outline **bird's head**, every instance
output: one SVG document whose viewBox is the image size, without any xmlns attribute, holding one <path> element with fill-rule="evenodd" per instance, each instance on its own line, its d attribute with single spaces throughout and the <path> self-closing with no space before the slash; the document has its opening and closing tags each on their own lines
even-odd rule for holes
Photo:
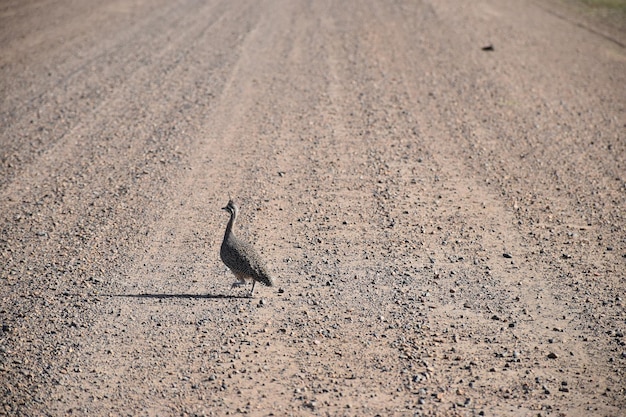
<svg viewBox="0 0 626 417">
<path fill-rule="evenodd" d="M 236 204 L 232 200 L 229 200 L 227 205 L 225 207 L 221 208 L 226 211 L 230 214 L 232 215 L 237 213 L 238 212 L 238 208 Z"/>
</svg>

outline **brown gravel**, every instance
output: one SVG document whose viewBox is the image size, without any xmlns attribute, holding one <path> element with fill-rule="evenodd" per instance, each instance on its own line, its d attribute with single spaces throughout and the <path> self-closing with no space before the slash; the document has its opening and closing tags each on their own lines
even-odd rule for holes
<svg viewBox="0 0 626 417">
<path fill-rule="evenodd" d="M 8 0 L 0 4 L 0 325 L 0 414 L 21 416 L 102 415 L 257 415 L 618 416 L 626 407 L 626 218 L 626 54 L 623 30 L 607 30 L 558 3 L 511 0 L 461 1 L 202 1 L 188 0 L 38 1 Z M 259 287 L 255 299 L 245 298 L 248 288 L 235 289 L 218 253 L 227 217 L 221 209 L 231 195 L 242 207 L 239 233 L 255 243 L 279 281 L 276 288 Z"/>
</svg>

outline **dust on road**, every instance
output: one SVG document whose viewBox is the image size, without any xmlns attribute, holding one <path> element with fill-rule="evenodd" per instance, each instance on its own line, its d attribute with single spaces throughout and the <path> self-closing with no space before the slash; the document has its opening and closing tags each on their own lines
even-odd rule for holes
<svg viewBox="0 0 626 417">
<path fill-rule="evenodd" d="M 584 24 L 571 10 L 527 1 L 439 2 L 154 1 L 59 2 L 9 1 L 0 6 L 0 193 L 0 286 L 0 386 L 2 410 L 6 415 L 377 415 L 618 415 L 625 407 L 626 327 L 625 141 L 626 53 L 619 39 Z M 252 300 L 245 289 L 230 289 L 233 280 L 219 260 L 219 247 L 227 219 L 221 209 L 231 196 L 240 206 L 239 232 L 259 249 L 278 281 L 275 288 L 260 287 Z"/>
</svg>

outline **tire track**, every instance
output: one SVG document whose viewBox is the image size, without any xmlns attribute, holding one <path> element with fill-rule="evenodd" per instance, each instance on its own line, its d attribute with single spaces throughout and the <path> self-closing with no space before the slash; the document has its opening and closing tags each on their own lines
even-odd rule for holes
<svg viewBox="0 0 626 417">
<path fill-rule="evenodd" d="M 19 172 L 14 168 L 26 166 L 56 146 L 64 147 L 64 137 L 72 134 L 72 130 L 80 129 L 86 114 L 93 118 L 120 95 L 127 94 L 134 80 L 141 79 L 148 72 L 160 67 L 168 59 L 175 63 L 181 56 L 176 57 L 171 48 L 178 48 L 182 51 L 188 50 L 184 45 L 193 43 L 193 35 L 189 35 L 195 25 L 210 27 L 216 20 L 190 22 L 186 21 L 187 29 L 181 32 L 177 39 L 161 29 L 165 27 L 174 27 L 191 14 L 183 8 L 178 8 L 176 13 L 170 13 L 167 9 L 130 33 L 120 32 L 126 36 L 116 38 L 111 45 L 98 45 L 106 50 L 83 60 L 57 81 L 53 89 L 40 92 L 26 100 L 21 99 L 19 104 L 4 114 L 3 132 L 20 132 L 17 134 L 5 135 L 2 160 L 5 170 L 3 188 L 7 186 L 6 181 L 16 177 Z M 215 13 L 210 13 L 211 19 L 218 19 L 220 15 L 218 7 Z M 14 117 L 18 112 L 23 116 L 19 118 Z M 57 99 L 61 96 L 66 97 L 61 102 Z M 23 146 L 26 139 L 29 146 Z M 20 122 L 15 126 L 13 121 Z M 169 51 L 163 45 L 168 45 Z"/>
</svg>

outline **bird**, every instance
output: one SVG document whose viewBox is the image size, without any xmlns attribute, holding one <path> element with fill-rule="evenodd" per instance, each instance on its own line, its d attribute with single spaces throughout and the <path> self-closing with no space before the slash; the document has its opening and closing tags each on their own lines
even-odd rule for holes
<svg viewBox="0 0 626 417">
<path fill-rule="evenodd" d="M 268 286 L 273 286 L 275 281 L 268 271 L 264 263 L 253 246 L 237 237 L 233 232 L 233 228 L 239 211 L 238 207 L 231 199 L 226 206 L 221 208 L 230 214 L 230 218 L 227 224 L 223 240 L 220 251 L 220 257 L 223 262 L 237 278 L 237 281 L 232 284 L 231 288 L 235 288 L 245 284 L 245 283 L 252 280 L 252 287 L 249 297 L 253 297 L 256 281 Z"/>
</svg>

